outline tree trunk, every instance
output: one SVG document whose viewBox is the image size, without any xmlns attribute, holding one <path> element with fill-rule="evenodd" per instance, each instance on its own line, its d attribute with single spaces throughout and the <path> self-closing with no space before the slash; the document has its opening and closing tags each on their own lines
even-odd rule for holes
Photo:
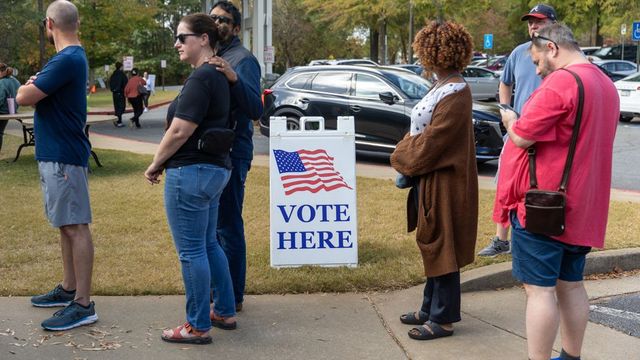
<svg viewBox="0 0 640 360">
<path fill-rule="evenodd" d="M 39 69 L 43 68 L 46 62 L 45 53 L 45 48 L 46 44 L 45 33 L 46 30 L 42 21 L 39 25 Z M 43 0 L 38 0 L 38 14 L 44 14 L 44 7 Z"/>
<path fill-rule="evenodd" d="M 370 47 L 370 59 L 375 62 L 379 62 L 378 51 L 378 46 L 379 34 L 377 30 L 372 27 L 370 29 L 369 39 Z"/>
<path fill-rule="evenodd" d="M 379 63 L 382 64 L 386 64 L 388 63 L 387 54 L 386 31 L 386 20 L 383 20 L 379 26 L 379 36 L 378 34 L 379 40 L 379 55 L 380 59 Z"/>
<path fill-rule="evenodd" d="M 601 24 L 600 21 L 601 21 L 599 12 L 596 12 L 596 46 L 602 46 L 603 44 L 603 37 L 600 33 Z"/>
</svg>

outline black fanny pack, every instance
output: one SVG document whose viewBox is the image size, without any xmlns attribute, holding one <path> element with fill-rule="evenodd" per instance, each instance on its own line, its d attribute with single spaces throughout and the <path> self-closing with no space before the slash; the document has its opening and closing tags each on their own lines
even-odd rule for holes
<svg viewBox="0 0 640 360">
<path fill-rule="evenodd" d="M 200 138 L 197 145 L 199 151 L 213 155 L 223 155 L 230 152 L 235 136 L 234 130 L 230 128 L 213 128 L 205 131 Z"/>
</svg>

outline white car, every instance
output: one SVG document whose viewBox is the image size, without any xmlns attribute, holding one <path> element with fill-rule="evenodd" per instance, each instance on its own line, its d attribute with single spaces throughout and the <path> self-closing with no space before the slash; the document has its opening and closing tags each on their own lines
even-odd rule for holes
<svg viewBox="0 0 640 360">
<path fill-rule="evenodd" d="M 640 73 L 636 73 L 636 74 L 629 76 L 614 83 L 618 91 L 620 99 L 620 121 L 625 122 L 630 122 L 634 116 L 640 116 Z"/>
<path fill-rule="evenodd" d="M 470 87 L 472 94 L 473 100 L 484 99 L 495 99 L 497 94 L 500 80 L 500 75 L 493 71 L 479 67 L 469 66 L 461 73 L 467 83 Z"/>
<path fill-rule="evenodd" d="M 612 73 L 616 74 L 627 75 L 625 76 L 631 75 L 639 71 L 636 64 L 632 62 L 624 60 L 598 60 L 592 62 L 597 65 L 598 65 Z"/>
</svg>

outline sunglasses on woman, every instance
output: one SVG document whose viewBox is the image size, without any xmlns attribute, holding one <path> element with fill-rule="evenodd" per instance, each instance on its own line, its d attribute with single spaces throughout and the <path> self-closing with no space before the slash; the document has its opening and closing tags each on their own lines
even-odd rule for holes
<svg viewBox="0 0 640 360">
<path fill-rule="evenodd" d="M 224 16 L 214 15 L 210 15 L 211 18 L 216 22 L 223 24 L 230 24 L 232 23 L 232 19 Z"/>
<path fill-rule="evenodd" d="M 179 41 L 181 44 L 185 44 L 186 38 L 190 36 L 199 36 L 202 34 L 190 33 L 185 33 L 181 34 L 177 34 L 175 37 L 175 40 Z"/>
</svg>

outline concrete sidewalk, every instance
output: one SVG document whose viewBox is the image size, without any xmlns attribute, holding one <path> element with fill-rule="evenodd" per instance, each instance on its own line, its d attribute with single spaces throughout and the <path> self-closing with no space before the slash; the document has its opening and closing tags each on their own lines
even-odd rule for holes
<svg viewBox="0 0 640 360">
<path fill-rule="evenodd" d="M 462 300 L 463 320 L 456 325 L 454 337 L 422 342 L 409 339 L 406 332 L 412 327 L 399 323 L 398 315 L 418 308 L 422 294 L 422 285 L 405 290 L 383 293 L 248 296 L 245 300 L 245 310 L 239 314 L 238 329 L 233 331 L 212 329 L 213 344 L 204 346 L 169 344 L 160 339 L 161 330 L 184 322 L 184 296 L 94 297 L 100 320 L 96 324 L 60 333 L 45 332 L 38 324 L 55 310 L 32 308 L 27 297 L 0 298 L 0 359 L 198 359 L 202 358 L 231 359 L 422 359 L 527 359 L 524 320 L 525 295 L 521 288 L 465 293 Z M 582 359 L 640 359 L 640 339 L 592 322 L 588 325 Z M 587 289 L 592 299 L 640 291 L 640 275 L 615 279 L 587 281 Z M 558 350 L 562 347 L 557 342 L 553 349 Z"/>
</svg>

